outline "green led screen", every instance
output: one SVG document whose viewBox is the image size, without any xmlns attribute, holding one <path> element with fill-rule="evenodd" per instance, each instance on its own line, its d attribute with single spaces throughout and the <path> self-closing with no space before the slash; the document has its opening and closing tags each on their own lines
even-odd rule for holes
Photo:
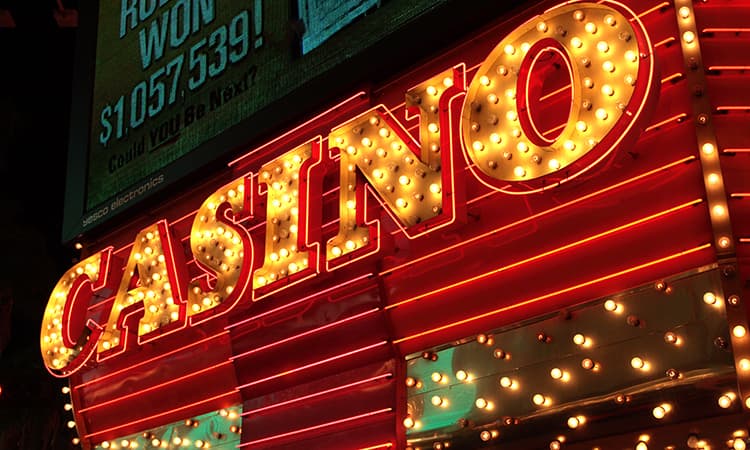
<svg viewBox="0 0 750 450">
<path fill-rule="evenodd" d="M 289 116 L 297 116 L 295 96 L 320 97 L 317 104 L 321 106 L 332 100 L 331 94 L 347 95 L 333 82 L 327 92 L 305 92 L 305 83 L 335 71 L 340 76 L 348 70 L 346 62 L 354 55 L 377 45 L 379 41 L 445 2 L 430 0 L 391 0 L 376 2 L 361 0 L 342 2 L 299 0 L 294 2 L 263 0 L 115 0 L 99 2 L 90 115 L 87 137 L 85 180 L 77 193 L 85 199 L 77 223 L 67 220 L 65 233 L 69 236 L 90 228 L 199 167 L 235 149 L 226 145 L 209 147 L 215 138 L 222 137 L 231 127 L 234 147 L 246 145 L 263 132 L 274 134 L 267 124 L 284 122 L 284 117 L 277 112 L 269 118 L 264 109 L 284 99 L 290 109 Z M 255 125 L 256 118 L 262 118 L 263 124 Z M 307 105 L 317 103 L 308 97 Z M 169 170 L 181 164 L 181 170 Z"/>
</svg>

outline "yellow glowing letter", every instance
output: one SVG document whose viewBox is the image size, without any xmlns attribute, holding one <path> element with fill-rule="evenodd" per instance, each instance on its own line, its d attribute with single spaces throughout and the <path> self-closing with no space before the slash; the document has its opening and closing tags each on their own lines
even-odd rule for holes
<svg viewBox="0 0 750 450">
<path fill-rule="evenodd" d="M 498 44 L 478 70 L 469 86 L 462 115 L 462 133 L 464 149 L 475 166 L 471 168 L 479 178 L 494 188 L 493 180 L 508 182 L 498 189 L 508 192 L 537 192 L 579 175 L 609 154 L 630 131 L 647 101 L 652 99 L 654 76 L 653 49 L 642 23 L 630 10 L 605 4 L 577 3 L 554 8 L 520 26 Z M 571 81 L 571 103 L 569 113 L 561 132 L 555 139 L 549 139 L 534 123 L 532 107 L 542 81 L 533 75 L 551 58 L 561 59 Z M 528 183 L 551 174 L 549 179 Z"/>
<path fill-rule="evenodd" d="M 190 284 L 188 291 L 188 313 L 191 317 L 191 324 L 195 324 L 231 309 L 244 293 L 248 285 L 250 271 L 253 264 L 253 246 L 248 232 L 237 223 L 242 219 L 252 215 L 252 179 L 242 177 L 220 188 L 205 200 L 196 214 L 191 230 L 190 241 L 193 255 L 198 265 L 208 274 L 200 280 Z M 210 310 L 211 314 L 202 314 Z"/>
<path fill-rule="evenodd" d="M 93 296 L 110 285 L 111 278 L 109 274 L 112 251 L 110 247 L 81 261 L 68 270 L 60 279 L 53 290 L 44 313 L 41 331 L 41 349 L 44 362 L 51 374 L 58 377 L 68 377 L 85 364 L 93 354 L 102 328 L 86 316 L 87 310 Z"/>
<path fill-rule="evenodd" d="M 365 249 L 372 251 L 377 248 L 377 225 L 365 222 L 365 197 L 364 184 L 358 181 L 357 172 L 362 174 L 371 188 L 383 199 L 387 210 L 404 229 L 408 236 L 415 237 L 426 232 L 425 222 L 429 220 L 432 227 L 453 220 L 452 179 L 452 146 L 450 101 L 465 91 L 463 66 L 459 66 L 438 75 L 409 90 L 406 95 L 406 106 L 409 113 L 418 114 L 420 122 L 420 146 L 383 106 L 379 106 L 334 129 L 329 136 L 329 145 L 340 149 L 340 220 L 338 234 L 327 243 L 326 260 L 331 262 Z"/>
<path fill-rule="evenodd" d="M 322 180 L 311 181 L 315 166 L 320 165 L 320 140 L 316 139 L 300 146 L 263 166 L 259 174 L 259 182 L 265 184 L 267 189 L 267 216 L 264 265 L 254 272 L 253 288 L 267 291 L 264 287 L 280 287 L 317 273 L 318 263 L 317 239 L 308 239 L 308 233 L 315 229 L 319 229 L 319 225 L 310 223 L 316 215 L 311 215 L 309 210 L 310 188 L 318 191 Z M 319 209 L 319 204 L 312 207 Z M 319 194 L 313 198 L 321 198 Z"/>
<path fill-rule="evenodd" d="M 132 325 L 127 318 L 132 315 L 139 317 L 137 335 L 140 343 L 154 339 L 170 329 L 183 327 L 186 322 L 186 309 L 183 302 L 185 281 L 182 248 L 173 243 L 166 221 L 163 220 L 143 230 L 137 235 L 109 316 L 108 322 L 100 340 L 98 348 L 100 359 L 106 358 L 125 351 L 128 343 L 125 339 L 128 328 Z"/>
</svg>

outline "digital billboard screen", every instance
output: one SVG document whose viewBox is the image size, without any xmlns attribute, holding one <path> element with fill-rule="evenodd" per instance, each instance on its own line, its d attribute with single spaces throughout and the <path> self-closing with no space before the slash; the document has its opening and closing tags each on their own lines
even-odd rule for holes
<svg viewBox="0 0 750 450">
<path fill-rule="evenodd" d="M 64 242 L 90 230 L 197 169 L 224 157 L 285 125 L 350 93 L 353 86 L 369 82 L 370 77 L 419 54 L 415 49 L 434 51 L 433 42 L 414 40 L 439 17 L 446 21 L 449 0 L 357 0 L 337 1 L 317 0 L 232 2 L 225 0 L 122 0 L 82 4 L 77 75 L 74 100 L 63 237 Z M 451 33 L 444 25 L 438 36 L 442 38 Z M 400 52 L 392 53 L 393 43 L 401 43 Z M 498 15 L 510 7 L 496 8 Z"/>
</svg>

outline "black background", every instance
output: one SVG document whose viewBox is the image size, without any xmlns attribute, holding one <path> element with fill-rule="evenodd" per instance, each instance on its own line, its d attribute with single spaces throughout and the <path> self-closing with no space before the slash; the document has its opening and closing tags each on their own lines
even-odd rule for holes
<svg viewBox="0 0 750 450">
<path fill-rule="evenodd" d="M 75 27 L 59 27 L 53 12 L 60 7 L 76 10 L 78 1 L 34 0 L 0 0 L 0 10 L 10 11 L 16 27 L 2 26 L 0 30 L 0 385 L 0 450 L 69 449 L 76 432 L 65 425 L 73 417 L 62 408 L 67 396 L 59 391 L 66 381 L 53 378 L 44 368 L 39 349 L 40 321 L 50 292 L 59 277 L 71 264 L 76 255 L 72 249 L 63 247 L 60 242 L 74 55 Z"/>
</svg>

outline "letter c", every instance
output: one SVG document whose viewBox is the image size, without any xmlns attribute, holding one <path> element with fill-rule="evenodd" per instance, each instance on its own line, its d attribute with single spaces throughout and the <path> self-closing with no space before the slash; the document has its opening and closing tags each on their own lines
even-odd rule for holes
<svg viewBox="0 0 750 450">
<path fill-rule="evenodd" d="M 113 259 L 111 246 L 87 258 L 70 268 L 59 280 L 51 294 L 43 317 L 40 340 L 42 356 L 47 369 L 53 376 L 62 378 L 69 376 L 78 370 L 88 361 L 95 351 L 97 342 L 102 332 L 102 327 L 87 316 L 88 307 L 94 294 L 100 293 L 104 288 L 111 288 L 110 266 Z"/>
</svg>

